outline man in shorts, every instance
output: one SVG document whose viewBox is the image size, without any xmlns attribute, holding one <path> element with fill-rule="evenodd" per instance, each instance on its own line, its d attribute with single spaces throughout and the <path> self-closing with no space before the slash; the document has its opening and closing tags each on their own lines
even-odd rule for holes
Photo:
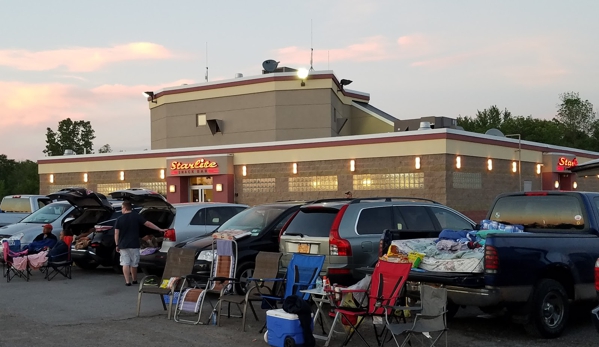
<svg viewBox="0 0 599 347">
<path fill-rule="evenodd" d="M 137 284 L 137 269 L 140 257 L 140 228 L 144 226 L 157 231 L 164 233 L 165 230 L 160 228 L 151 222 L 147 221 L 137 213 L 132 213 L 132 204 L 125 200 L 122 204 L 122 216 L 117 219 L 115 227 L 115 235 L 116 251 L 120 253 L 120 263 L 123 269 L 123 273 L 125 278 L 126 286 L 131 286 L 131 284 Z"/>
</svg>

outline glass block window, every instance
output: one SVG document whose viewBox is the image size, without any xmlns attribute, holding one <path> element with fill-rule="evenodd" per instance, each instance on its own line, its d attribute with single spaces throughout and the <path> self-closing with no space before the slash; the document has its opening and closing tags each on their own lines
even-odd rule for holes
<svg viewBox="0 0 599 347">
<path fill-rule="evenodd" d="M 130 188 L 130 183 L 111 183 L 107 184 L 97 184 L 97 192 L 102 194 L 107 195 L 112 192 L 119 190 L 128 189 Z"/>
<path fill-rule="evenodd" d="M 457 172 L 453 172 L 452 182 L 453 188 L 462 189 L 482 189 L 482 178 L 481 173 L 471 173 Z"/>
<path fill-rule="evenodd" d="M 167 194 L 167 187 L 166 182 L 162 181 L 163 182 L 141 182 L 140 184 L 140 188 L 147 189 L 156 192 L 160 194 L 165 195 Z"/>
<path fill-rule="evenodd" d="M 258 178 L 254 179 L 243 179 L 242 184 L 242 191 L 245 193 L 260 193 L 275 192 L 275 182 L 276 182 L 275 178 Z"/>
<path fill-rule="evenodd" d="M 298 192 L 321 191 L 338 191 L 338 179 L 336 175 L 334 176 L 321 176 L 299 177 L 295 177 L 289 178 L 289 188 L 288 188 L 290 192 Z"/>
<path fill-rule="evenodd" d="M 371 174 L 353 175 L 353 190 L 378 190 L 401 189 L 424 189 L 424 172 L 419 172 L 417 173 L 402 173 L 380 174 Z"/>
</svg>

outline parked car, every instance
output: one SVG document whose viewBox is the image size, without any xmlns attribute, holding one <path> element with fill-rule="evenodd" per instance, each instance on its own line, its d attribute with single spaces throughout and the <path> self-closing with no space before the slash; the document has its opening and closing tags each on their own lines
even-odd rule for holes
<svg viewBox="0 0 599 347">
<path fill-rule="evenodd" d="M 148 259 L 166 257 L 167 246 L 193 237 L 205 235 L 236 214 L 249 206 L 241 204 L 219 203 L 189 203 L 171 204 L 161 195 L 150 190 L 134 188 L 112 192 L 108 195 L 113 199 L 113 206 L 119 206 L 121 201 L 131 201 L 135 213 L 139 214 L 162 229 L 168 229 L 164 236 L 164 244 L 159 244 L 161 251 L 142 257 L 140 265 L 147 272 L 153 272 L 151 267 L 144 267 L 142 263 Z M 92 269 L 101 266 L 119 267 L 119 256 L 116 250 L 114 239 L 114 226 L 120 213 L 112 218 L 96 225 L 89 246 L 77 250 L 77 244 L 73 245 L 72 256 L 76 265 L 85 269 Z M 146 235 L 163 236 L 145 226 L 140 231 L 140 237 Z"/>
<path fill-rule="evenodd" d="M 261 251 L 278 252 L 279 234 L 285 224 L 289 219 L 305 202 L 301 201 L 291 201 L 289 202 L 280 202 L 258 205 L 243 211 L 233 217 L 217 228 L 214 232 L 236 230 L 251 231 L 251 236 L 237 240 L 238 252 L 236 275 L 241 284 L 236 287 L 237 293 L 243 293 L 247 284 L 247 279 L 251 277 L 254 271 L 256 254 Z M 213 258 L 212 249 L 212 234 L 194 238 L 178 244 L 175 247 L 194 248 L 198 254 L 194 267 L 194 273 L 208 278 Z M 160 258 L 141 257 L 140 266 L 163 270 L 166 260 L 166 254 L 162 254 Z"/>
<path fill-rule="evenodd" d="M 571 303 L 575 302 L 597 300 L 595 279 L 596 275 L 596 261 L 599 256 L 599 193 L 567 191 L 539 191 L 501 194 L 497 196 L 485 218 L 506 225 L 522 225 L 525 232 L 513 233 L 493 233 L 488 235 L 484 247 L 484 267 L 482 272 L 470 273 L 441 272 L 431 271 L 411 273 L 408 280 L 417 283 L 426 283 L 445 286 L 448 290 L 449 311 L 453 311 L 462 306 L 475 306 L 485 310 L 495 310 L 505 308 L 510 312 L 515 322 L 524 324 L 528 332 L 546 338 L 554 338 L 560 336 L 568 324 Z"/>
<path fill-rule="evenodd" d="M 18 234 L 22 234 L 21 241 L 22 246 L 27 245 L 32 242 L 34 238 L 42 232 L 42 226 L 50 223 L 53 227 L 53 232 L 57 237 L 62 229 L 66 221 L 75 234 L 111 217 L 114 211 L 104 195 L 92 192 L 83 188 L 73 188 L 66 188 L 57 192 L 47 195 L 48 200 L 58 200 L 47 205 L 34 212 L 19 222 L 0 228 L 0 239 L 10 237 Z"/>
<path fill-rule="evenodd" d="M 282 271 L 286 268 L 294 253 L 322 254 L 326 255 L 323 275 L 327 276 L 331 282 L 347 285 L 353 284 L 363 277 L 363 273 L 355 271 L 356 268 L 373 266 L 378 260 L 379 241 L 384 230 L 395 229 L 406 231 L 418 231 L 418 237 L 437 237 L 441 229 L 475 229 L 476 223 L 464 215 L 446 206 L 431 200 L 415 198 L 373 197 L 374 198 L 321 200 L 302 206 L 283 230 L 279 247 L 282 254 Z"/>
<path fill-rule="evenodd" d="M 41 195 L 10 195 L 4 197 L 0 203 L 0 227 L 16 223 L 20 221 L 31 213 L 52 202 L 47 196 Z"/>
</svg>

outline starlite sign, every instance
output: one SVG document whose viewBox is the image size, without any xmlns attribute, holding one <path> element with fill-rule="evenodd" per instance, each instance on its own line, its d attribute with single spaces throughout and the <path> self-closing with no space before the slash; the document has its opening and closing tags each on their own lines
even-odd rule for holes
<svg viewBox="0 0 599 347">
<path fill-rule="evenodd" d="M 195 157 L 173 158 L 167 160 L 168 176 L 209 176 L 227 173 L 228 169 L 228 156 L 209 156 L 205 157 Z"/>
<path fill-rule="evenodd" d="M 578 165 L 577 158 L 569 159 L 565 157 L 560 157 L 557 162 L 557 166 L 556 167 L 557 171 L 561 171 L 568 170 L 573 167 Z"/>
</svg>

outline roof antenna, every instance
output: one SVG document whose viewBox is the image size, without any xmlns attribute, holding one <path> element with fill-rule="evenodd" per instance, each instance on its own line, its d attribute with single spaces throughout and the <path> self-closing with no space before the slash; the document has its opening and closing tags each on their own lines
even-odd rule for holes
<svg viewBox="0 0 599 347">
<path fill-rule="evenodd" d="M 206 41 L 206 66 L 205 77 L 205 81 L 207 82 L 209 81 L 208 72 L 208 44 Z"/>
<path fill-rule="evenodd" d="M 313 65 L 313 37 L 312 22 L 312 18 L 311 20 L 311 48 L 310 65 L 310 71 L 312 71 L 314 70 Z"/>
</svg>

